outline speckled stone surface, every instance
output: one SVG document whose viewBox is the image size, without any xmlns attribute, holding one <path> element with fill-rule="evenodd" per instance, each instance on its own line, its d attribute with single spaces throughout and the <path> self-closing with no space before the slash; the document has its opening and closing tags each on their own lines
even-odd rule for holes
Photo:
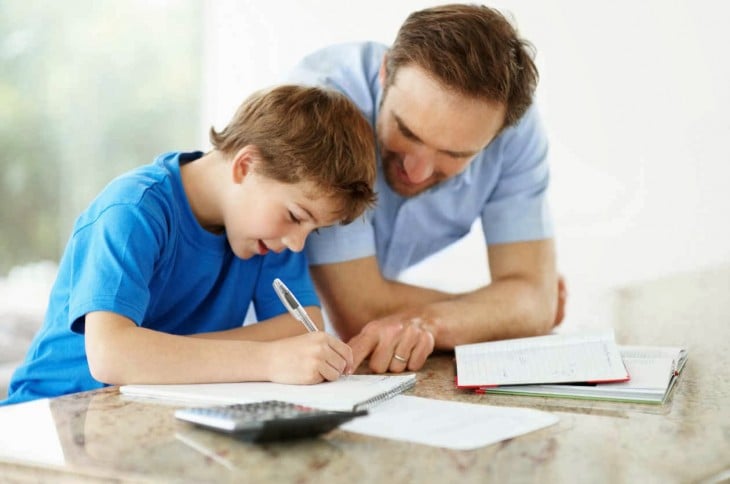
<svg viewBox="0 0 730 484">
<path fill-rule="evenodd" d="M 53 458 L 21 453 L 7 456 L 15 436 L 0 428 L 0 481 L 84 482 L 101 480 L 145 482 L 346 482 L 385 483 L 416 482 L 654 482 L 717 482 L 730 476 L 730 268 L 697 274 L 688 274 L 620 290 L 614 325 L 619 343 L 685 346 L 690 358 L 668 403 L 662 406 L 499 395 L 477 395 L 454 389 L 454 354 L 434 355 L 418 375 L 418 384 L 409 394 L 483 404 L 528 407 L 554 412 L 561 419 L 557 425 L 494 445 L 470 451 L 455 451 L 368 437 L 337 430 L 319 439 L 262 445 L 251 444 L 186 425 L 172 417 L 175 406 L 132 400 L 121 396 L 115 388 L 57 398 L 48 402 L 43 411 L 48 415 L 34 415 L 41 407 L 24 404 L 14 410 L 45 425 L 42 435 L 57 435 L 59 450 Z"/>
</svg>

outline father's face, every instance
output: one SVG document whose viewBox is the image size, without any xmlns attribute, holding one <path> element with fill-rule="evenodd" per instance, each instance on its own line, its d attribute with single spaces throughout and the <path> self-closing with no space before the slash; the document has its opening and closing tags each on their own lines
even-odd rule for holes
<svg viewBox="0 0 730 484">
<path fill-rule="evenodd" d="M 384 92 L 376 125 L 377 135 L 386 180 L 391 188 L 400 195 L 408 197 L 416 195 L 464 170 L 468 164 L 498 133 L 504 121 L 504 106 L 468 97 L 448 90 L 418 66 L 406 66 L 399 69 L 393 83 Z M 385 70 L 381 68 L 381 82 L 385 82 Z"/>
</svg>

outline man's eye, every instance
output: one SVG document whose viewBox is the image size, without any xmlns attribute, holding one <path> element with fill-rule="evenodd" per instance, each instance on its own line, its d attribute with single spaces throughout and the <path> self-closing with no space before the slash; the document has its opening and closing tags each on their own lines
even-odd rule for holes
<svg viewBox="0 0 730 484">
<path fill-rule="evenodd" d="M 418 141 L 419 139 L 411 131 L 406 128 L 401 126 L 400 129 L 402 135 L 407 138 L 411 140 Z"/>
<path fill-rule="evenodd" d="M 296 217 L 293 213 L 294 212 L 288 211 L 291 221 L 297 224 L 301 224 L 301 220 Z"/>
</svg>

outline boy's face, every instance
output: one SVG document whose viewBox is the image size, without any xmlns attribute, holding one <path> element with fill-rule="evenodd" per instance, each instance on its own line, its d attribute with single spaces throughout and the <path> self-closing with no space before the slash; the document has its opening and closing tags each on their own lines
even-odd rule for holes
<svg viewBox="0 0 730 484">
<path fill-rule="evenodd" d="M 310 232 L 318 228 L 335 224 L 340 221 L 335 214 L 338 207 L 337 201 L 331 197 L 317 196 L 318 191 L 312 182 L 300 182 L 293 184 L 282 183 L 258 174 L 255 169 L 247 172 L 234 186 L 229 194 L 223 216 L 226 233 L 232 250 L 237 257 L 247 259 L 255 255 L 264 255 L 270 251 L 280 252 L 287 248 L 296 252 L 301 251 Z"/>
<path fill-rule="evenodd" d="M 414 196 L 463 171 L 471 160 L 499 133 L 504 121 L 504 106 L 465 96 L 447 89 L 418 66 L 408 65 L 399 68 L 392 84 L 385 88 L 376 125 L 377 136 L 386 181 L 395 192 L 406 197 Z M 386 72 L 383 64 L 380 75 L 381 84 L 386 82 Z"/>
</svg>

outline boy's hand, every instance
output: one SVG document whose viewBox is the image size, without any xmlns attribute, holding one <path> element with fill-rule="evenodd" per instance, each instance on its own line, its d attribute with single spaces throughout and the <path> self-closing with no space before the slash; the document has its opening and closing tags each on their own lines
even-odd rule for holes
<svg viewBox="0 0 730 484">
<path fill-rule="evenodd" d="M 293 384 L 311 384 L 336 380 L 343 374 L 350 374 L 353 370 L 353 357 L 351 348 L 337 338 L 324 332 L 315 332 L 271 342 L 272 348 L 272 353 L 268 369 L 268 379 L 273 382 Z"/>
</svg>

